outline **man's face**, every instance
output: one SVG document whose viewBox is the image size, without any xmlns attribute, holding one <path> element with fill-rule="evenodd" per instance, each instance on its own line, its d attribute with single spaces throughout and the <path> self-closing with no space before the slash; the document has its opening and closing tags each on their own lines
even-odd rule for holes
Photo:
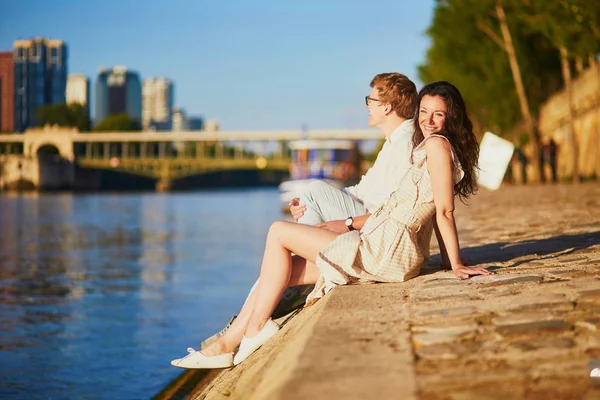
<svg viewBox="0 0 600 400">
<path fill-rule="evenodd" d="M 382 103 L 379 99 L 379 94 L 377 88 L 372 88 L 369 94 L 366 105 L 365 105 L 369 112 L 368 122 L 369 126 L 375 127 L 381 124 L 384 119 L 386 115 L 386 105 Z"/>
</svg>

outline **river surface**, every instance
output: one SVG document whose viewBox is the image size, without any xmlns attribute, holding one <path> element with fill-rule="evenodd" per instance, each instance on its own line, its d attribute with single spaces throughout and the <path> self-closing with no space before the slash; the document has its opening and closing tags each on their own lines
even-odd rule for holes
<svg viewBox="0 0 600 400">
<path fill-rule="evenodd" d="M 186 355 L 186 347 L 198 347 L 201 340 L 222 328 L 239 308 L 247 292 L 258 275 L 266 233 L 271 222 L 283 218 L 276 188 L 166 194 L 53 194 L 0 196 L 0 398 L 31 399 L 147 399 L 157 393 L 183 370 L 170 366 L 170 360 Z"/>
</svg>

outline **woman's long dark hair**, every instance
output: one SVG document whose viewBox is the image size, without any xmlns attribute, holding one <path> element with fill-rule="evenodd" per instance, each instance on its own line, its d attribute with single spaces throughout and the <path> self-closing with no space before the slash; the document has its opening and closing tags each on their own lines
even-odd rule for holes
<svg viewBox="0 0 600 400">
<path fill-rule="evenodd" d="M 468 116 L 465 103 L 458 89 L 453 85 L 444 81 L 429 84 L 422 88 L 418 95 L 417 106 L 414 119 L 415 131 L 413 138 L 413 149 L 425 139 L 419 124 L 420 105 L 424 95 L 437 96 L 443 99 L 447 108 L 446 119 L 443 129 L 436 134 L 445 136 L 451 143 L 454 154 L 458 159 L 464 171 L 464 178 L 454 186 L 454 193 L 464 202 L 470 194 L 475 194 L 477 189 L 476 176 L 476 171 L 478 163 L 479 147 L 477 140 L 473 132 L 473 126 Z"/>
</svg>

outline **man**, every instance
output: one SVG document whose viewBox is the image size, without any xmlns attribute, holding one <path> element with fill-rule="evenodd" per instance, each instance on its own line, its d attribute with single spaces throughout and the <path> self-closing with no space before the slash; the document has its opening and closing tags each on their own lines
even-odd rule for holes
<svg viewBox="0 0 600 400">
<path fill-rule="evenodd" d="M 340 233 L 347 232 L 354 229 L 353 225 L 354 221 L 368 218 L 368 213 L 375 211 L 397 187 L 410 168 L 410 157 L 412 149 L 412 137 L 414 132 L 413 117 L 415 113 L 417 98 L 417 90 L 415 84 L 402 74 L 396 73 L 383 73 L 375 76 L 371 82 L 371 91 L 365 99 L 365 105 L 369 112 L 368 125 L 380 128 L 385 138 L 385 142 L 374 164 L 355 186 L 348 187 L 341 190 L 322 181 L 316 181 L 309 184 L 301 199 L 295 198 L 290 203 L 291 214 L 297 222 L 314 225 Z M 281 325 L 291 318 L 304 303 L 307 296 L 312 290 L 313 285 L 304 285 L 287 289 L 272 316 L 273 320 Z M 204 348 L 221 336 L 235 318 L 235 315 L 223 330 L 202 342 L 200 347 Z M 258 280 L 250 291 L 249 296 L 257 288 Z"/>
<path fill-rule="evenodd" d="M 340 190 L 322 181 L 313 181 L 307 188 L 302 197 L 293 199 L 290 203 L 290 210 L 293 217 L 297 222 L 317 226 L 340 233 L 354 230 L 354 221 L 367 219 L 369 214 L 378 208 L 383 202 L 398 186 L 410 167 L 410 158 L 414 128 L 412 119 L 416 109 L 417 92 L 415 84 L 402 74 L 396 73 L 383 73 L 375 76 L 371 82 L 371 91 L 365 100 L 369 114 L 368 125 L 380 128 L 385 138 L 385 142 L 374 163 L 357 185 Z"/>
</svg>

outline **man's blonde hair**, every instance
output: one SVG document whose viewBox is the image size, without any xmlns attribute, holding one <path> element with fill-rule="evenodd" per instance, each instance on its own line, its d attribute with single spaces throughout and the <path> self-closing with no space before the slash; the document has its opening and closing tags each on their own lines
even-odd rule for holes
<svg viewBox="0 0 600 400">
<path fill-rule="evenodd" d="M 399 73 L 382 73 L 375 76 L 371 82 L 370 87 L 378 90 L 379 99 L 382 104 L 389 104 L 399 117 L 407 119 L 413 118 L 416 108 L 417 92 L 416 85 L 408 78 L 404 75 Z"/>
</svg>

